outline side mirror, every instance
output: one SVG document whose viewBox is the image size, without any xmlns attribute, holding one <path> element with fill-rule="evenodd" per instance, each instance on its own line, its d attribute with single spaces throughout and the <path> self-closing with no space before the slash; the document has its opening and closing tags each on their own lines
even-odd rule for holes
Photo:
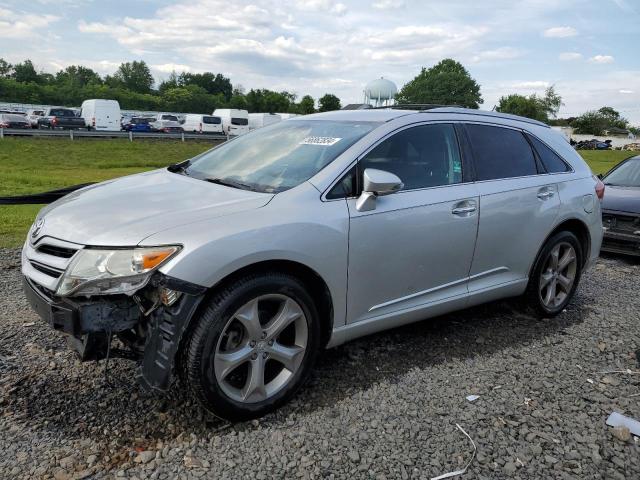
<svg viewBox="0 0 640 480">
<path fill-rule="evenodd" d="M 356 210 L 361 211 L 375 210 L 378 196 L 383 196 L 392 194 L 401 190 L 404 186 L 403 182 L 395 174 L 382 170 L 367 168 L 363 174 L 363 191 L 356 203 Z"/>
</svg>

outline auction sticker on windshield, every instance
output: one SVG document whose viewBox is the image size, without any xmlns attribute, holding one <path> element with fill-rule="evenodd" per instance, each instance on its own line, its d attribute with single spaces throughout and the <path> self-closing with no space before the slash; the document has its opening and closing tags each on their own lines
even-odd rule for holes
<svg viewBox="0 0 640 480">
<path fill-rule="evenodd" d="M 300 143 L 302 145 L 311 145 L 332 146 L 342 139 L 340 138 L 330 137 L 314 136 L 310 136 L 312 137 L 307 137 L 303 139 Z"/>
</svg>

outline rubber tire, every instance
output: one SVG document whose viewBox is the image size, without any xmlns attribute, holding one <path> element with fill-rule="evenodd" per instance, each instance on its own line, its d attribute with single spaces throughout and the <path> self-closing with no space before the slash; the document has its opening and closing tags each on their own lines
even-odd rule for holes
<svg viewBox="0 0 640 480">
<path fill-rule="evenodd" d="M 316 307 L 304 284 L 294 276 L 277 272 L 251 275 L 236 281 L 214 294 L 198 318 L 185 346 L 184 361 L 182 373 L 192 393 L 204 408 L 214 415 L 230 421 L 244 421 L 260 417 L 275 410 L 287 402 L 303 385 L 308 378 L 318 353 L 320 336 L 319 317 Z M 309 337 L 304 358 L 299 369 L 289 384 L 272 397 L 262 402 L 251 404 L 243 404 L 228 397 L 220 388 L 214 376 L 210 378 L 206 372 L 207 360 L 215 351 L 219 337 L 229 318 L 245 303 L 258 296 L 272 293 L 279 293 L 287 295 L 299 303 L 303 310 L 307 319 Z"/>
<path fill-rule="evenodd" d="M 523 298 L 527 306 L 533 309 L 536 314 L 546 318 L 551 318 L 556 316 L 563 311 L 572 299 L 580 281 L 584 264 L 582 247 L 576 236 L 572 233 L 568 231 L 562 231 L 555 234 L 545 242 L 537 257 L 529 279 L 529 282 Z M 577 256 L 577 261 L 576 276 L 570 292 L 562 303 L 554 309 L 550 309 L 543 304 L 538 287 L 541 271 L 550 252 L 557 244 L 565 241 L 573 246 Z"/>
</svg>

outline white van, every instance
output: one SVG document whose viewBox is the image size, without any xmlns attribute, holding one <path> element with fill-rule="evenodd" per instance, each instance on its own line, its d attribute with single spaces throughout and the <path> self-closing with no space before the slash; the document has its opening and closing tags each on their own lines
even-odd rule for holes
<svg viewBox="0 0 640 480">
<path fill-rule="evenodd" d="M 221 118 L 223 127 L 223 133 L 229 135 L 241 135 L 249 132 L 248 118 L 249 118 L 247 110 L 235 109 L 216 109 L 212 114 Z"/>
<path fill-rule="evenodd" d="M 217 116 L 197 114 L 187 114 L 182 125 L 184 132 L 192 133 L 216 133 L 223 134 L 223 127 L 221 118 Z"/>
<path fill-rule="evenodd" d="M 89 99 L 82 103 L 80 116 L 83 118 L 88 129 L 102 131 L 121 131 L 121 112 L 119 104 L 117 100 L 93 99 Z"/>
<path fill-rule="evenodd" d="M 249 129 L 252 130 L 273 124 L 281 121 L 282 119 L 279 114 L 267 113 L 249 113 Z"/>
</svg>

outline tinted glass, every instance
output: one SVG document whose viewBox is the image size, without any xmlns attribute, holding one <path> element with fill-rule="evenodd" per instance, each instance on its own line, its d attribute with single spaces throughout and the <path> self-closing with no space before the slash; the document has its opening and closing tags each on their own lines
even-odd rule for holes
<svg viewBox="0 0 640 480">
<path fill-rule="evenodd" d="M 329 192 L 326 197 L 328 199 L 333 199 L 346 198 L 351 197 L 356 195 L 357 190 L 356 181 L 357 177 L 356 172 L 356 168 L 354 167 L 346 174 L 342 178 Z"/>
<path fill-rule="evenodd" d="M 634 187 L 640 187 L 640 159 L 633 159 L 622 164 L 604 178 L 605 185 Z"/>
<path fill-rule="evenodd" d="M 505 128 L 474 124 L 470 124 L 466 126 L 469 135 L 474 156 L 477 180 L 487 180 L 525 176 L 537 174 L 536 162 L 530 145 L 520 131 Z"/>
<path fill-rule="evenodd" d="M 248 119 L 244 118 L 231 118 L 231 122 L 233 125 L 244 126 L 248 125 Z"/>
<path fill-rule="evenodd" d="M 280 192 L 296 186 L 312 177 L 355 142 L 380 124 L 373 122 L 346 122 L 319 120 L 294 120 L 278 123 L 259 129 L 239 137 L 203 154 L 187 168 L 186 173 L 197 178 L 226 180 L 241 184 L 248 189 L 272 193 Z"/>
<path fill-rule="evenodd" d="M 535 137 L 528 135 L 528 137 L 533 145 L 547 173 L 558 173 L 570 171 L 570 169 L 566 163 L 554 152 L 542 142 Z"/>
<path fill-rule="evenodd" d="M 53 116 L 65 116 L 74 117 L 75 113 L 71 110 L 63 109 L 51 109 L 50 111 L 50 115 Z"/>
<path fill-rule="evenodd" d="M 220 117 L 210 116 L 203 116 L 203 123 L 208 124 L 219 124 L 222 122 L 221 121 Z"/>
<path fill-rule="evenodd" d="M 360 169 L 373 168 L 388 171 L 398 176 L 402 181 L 406 190 L 438 186 L 462 182 L 462 168 L 461 159 L 454 127 L 450 124 L 434 124 L 414 127 L 402 131 L 383 141 L 363 158 L 360 162 Z"/>
<path fill-rule="evenodd" d="M 162 120 L 171 121 L 178 121 L 178 119 L 176 116 L 172 115 L 162 115 Z"/>
</svg>

